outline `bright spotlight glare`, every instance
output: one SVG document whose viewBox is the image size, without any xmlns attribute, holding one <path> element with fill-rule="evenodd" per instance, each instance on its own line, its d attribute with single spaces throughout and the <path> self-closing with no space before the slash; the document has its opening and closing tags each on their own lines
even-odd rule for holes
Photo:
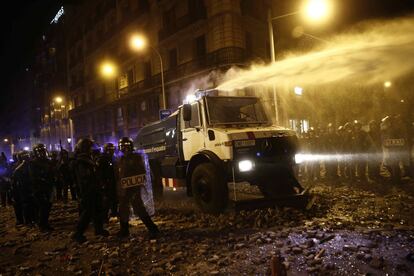
<svg viewBox="0 0 414 276">
<path fill-rule="evenodd" d="M 63 101 L 62 97 L 56 97 L 55 100 L 56 103 L 62 103 Z"/>
<path fill-rule="evenodd" d="M 238 163 L 239 170 L 240 172 L 244 172 L 251 171 L 253 168 L 253 162 L 250 160 L 243 160 Z"/>
<path fill-rule="evenodd" d="M 23 149 L 26 151 L 29 151 L 29 147 L 27 146 L 26 145 Z"/>
<path fill-rule="evenodd" d="M 184 103 L 190 104 L 196 101 L 197 99 L 198 98 L 194 95 L 192 94 L 188 94 L 190 95 L 187 95 L 184 101 Z"/>
<path fill-rule="evenodd" d="M 388 88 L 392 86 L 392 82 L 391 81 L 387 81 L 385 82 L 384 83 L 384 87 Z"/>
<path fill-rule="evenodd" d="M 306 18 L 311 20 L 314 21 L 320 21 L 326 19 L 331 13 L 331 9 L 332 9 L 330 1 L 326 0 L 308 0 L 304 7 L 304 11 Z"/>
<path fill-rule="evenodd" d="M 294 89 L 294 93 L 297 95 L 301 96 L 303 93 L 303 88 L 302 88 L 298 86 L 297 85 Z"/>
<path fill-rule="evenodd" d="M 305 160 L 305 156 L 302 154 L 296 154 L 295 157 L 295 162 L 296 164 L 300 164 L 304 162 Z"/>
</svg>

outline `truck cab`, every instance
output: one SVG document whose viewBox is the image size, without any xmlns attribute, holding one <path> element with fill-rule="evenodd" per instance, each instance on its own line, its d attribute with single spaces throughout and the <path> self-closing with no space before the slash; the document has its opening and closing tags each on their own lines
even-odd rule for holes
<svg viewBox="0 0 414 276">
<path fill-rule="evenodd" d="M 156 122 L 141 129 L 135 141 L 136 147 L 143 150 L 148 156 L 153 177 L 154 192 L 162 190 L 161 179 L 174 179 L 173 183 L 187 188 L 187 194 L 193 197 L 200 208 L 205 212 L 214 213 L 222 212 L 226 208 L 229 198 L 228 183 L 236 184 L 242 182 L 248 182 L 252 185 L 257 185 L 265 198 L 275 198 L 281 195 L 288 195 L 300 193 L 303 189 L 294 176 L 295 157 L 297 146 L 297 137 L 293 131 L 285 128 L 272 125 L 266 113 L 260 98 L 247 96 L 221 96 L 217 90 L 200 91 L 191 97 L 170 116 L 164 120 Z"/>
</svg>

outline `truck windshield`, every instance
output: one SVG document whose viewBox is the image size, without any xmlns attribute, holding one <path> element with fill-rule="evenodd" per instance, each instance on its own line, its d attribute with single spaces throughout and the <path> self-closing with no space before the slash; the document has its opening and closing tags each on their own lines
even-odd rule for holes
<svg viewBox="0 0 414 276">
<path fill-rule="evenodd" d="M 209 96 L 211 97 L 206 97 L 209 119 L 209 124 L 213 125 L 220 124 L 264 124 L 269 123 L 265 113 L 261 102 L 259 98 L 253 97 L 213 97 Z"/>
</svg>

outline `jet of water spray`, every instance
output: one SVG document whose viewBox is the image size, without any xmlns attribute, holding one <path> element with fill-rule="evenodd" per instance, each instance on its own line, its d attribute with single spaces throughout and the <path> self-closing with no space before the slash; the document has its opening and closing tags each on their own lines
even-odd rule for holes
<svg viewBox="0 0 414 276">
<path fill-rule="evenodd" d="M 359 30 L 334 37 L 317 50 L 304 54 L 291 55 L 282 60 L 269 65 L 253 65 L 249 70 L 242 70 L 233 68 L 226 72 L 221 83 L 216 89 L 230 91 L 251 86 L 269 86 L 273 85 L 282 86 L 289 85 L 293 86 L 299 83 L 304 86 L 326 84 L 341 81 L 351 82 L 356 81 L 361 81 L 366 84 L 382 83 L 386 80 L 393 79 L 414 71 L 414 63 L 412 59 L 414 55 L 414 16 L 385 22 L 373 22 L 359 26 Z"/>
</svg>

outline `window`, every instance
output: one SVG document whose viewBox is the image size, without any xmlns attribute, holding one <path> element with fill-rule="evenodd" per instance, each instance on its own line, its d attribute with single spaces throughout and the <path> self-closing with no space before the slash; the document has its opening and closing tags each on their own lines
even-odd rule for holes
<svg viewBox="0 0 414 276">
<path fill-rule="evenodd" d="M 203 35 L 196 38 L 196 55 L 197 57 L 204 56 L 206 53 L 206 48 L 205 35 Z"/>
<path fill-rule="evenodd" d="M 128 120 L 129 124 L 136 124 L 137 120 L 137 107 L 135 103 L 133 103 L 128 105 Z"/>
<path fill-rule="evenodd" d="M 248 32 L 246 32 L 245 37 L 246 49 L 246 53 L 248 57 L 251 57 L 253 53 L 253 45 L 252 34 Z"/>
<path fill-rule="evenodd" d="M 133 83 L 133 70 L 131 69 L 130 68 L 127 72 L 127 78 L 128 86 L 131 86 Z"/>
<path fill-rule="evenodd" d="M 184 125 L 186 129 L 189 128 L 201 127 L 199 109 L 199 104 L 197 103 L 195 103 L 191 105 L 191 120 L 189 121 L 184 122 L 183 126 Z"/>
<path fill-rule="evenodd" d="M 123 126 L 124 121 L 123 120 L 123 111 L 122 107 L 118 107 L 117 110 L 116 116 L 116 120 L 117 126 Z"/>
<path fill-rule="evenodd" d="M 151 79 L 151 74 L 152 76 L 151 69 L 151 63 L 149 62 L 145 62 L 144 65 L 144 75 L 146 80 Z"/>
<path fill-rule="evenodd" d="M 169 67 L 171 68 L 175 68 L 177 65 L 177 50 L 176 48 L 169 50 Z"/>
<path fill-rule="evenodd" d="M 165 12 L 164 11 L 163 18 L 163 27 L 169 29 L 174 29 L 176 26 L 175 10 L 176 9 L 172 8 L 171 9 Z"/>
<path fill-rule="evenodd" d="M 150 7 L 150 5 L 148 1 L 149 0 L 139 0 L 137 1 L 138 3 L 138 9 L 141 11 L 148 11 Z"/>
</svg>

